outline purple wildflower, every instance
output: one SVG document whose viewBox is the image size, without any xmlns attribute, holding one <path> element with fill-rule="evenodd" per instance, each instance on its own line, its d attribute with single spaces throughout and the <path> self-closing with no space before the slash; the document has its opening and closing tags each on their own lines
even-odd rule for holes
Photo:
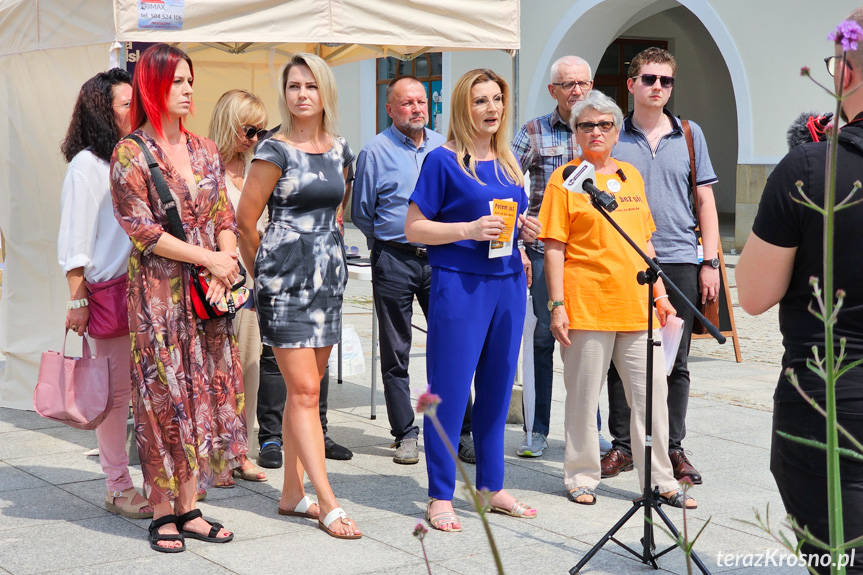
<svg viewBox="0 0 863 575">
<path fill-rule="evenodd" d="M 416 412 L 421 413 L 428 411 L 434 414 L 434 408 L 441 402 L 441 398 L 438 395 L 431 393 L 429 389 L 418 398 Z"/>
<path fill-rule="evenodd" d="M 859 40 L 863 39 L 863 30 L 857 22 L 852 20 L 845 20 L 839 24 L 835 30 L 828 36 L 828 40 L 833 41 L 841 46 L 844 52 L 857 50 Z"/>
<path fill-rule="evenodd" d="M 802 67 L 801 66 L 800 75 L 806 77 L 810 76 L 810 68 L 806 66 Z"/>
<path fill-rule="evenodd" d="M 421 539 L 428 533 L 428 529 L 424 525 L 421 519 L 416 522 L 417 523 L 413 531 L 413 536 L 417 537 Z"/>
</svg>

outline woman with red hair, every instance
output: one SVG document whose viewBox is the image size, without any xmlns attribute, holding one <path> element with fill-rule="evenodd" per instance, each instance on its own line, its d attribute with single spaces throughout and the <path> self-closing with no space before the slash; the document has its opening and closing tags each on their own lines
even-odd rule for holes
<svg viewBox="0 0 863 575">
<path fill-rule="evenodd" d="M 138 142 L 126 137 L 115 147 L 111 163 L 112 193 L 116 217 L 132 241 L 128 280 L 128 302 L 132 358 L 133 404 L 137 442 L 147 498 L 154 508 L 154 519 L 149 528 L 150 547 L 163 553 L 184 551 L 184 538 L 223 543 L 234 537 L 218 523 L 207 522 L 195 507 L 196 482 L 204 489 L 212 485 L 214 474 L 238 467 L 248 447 L 243 405 L 242 369 L 231 322 L 223 317 L 202 321 L 195 313 L 188 288 L 193 263 L 209 270 L 211 283 L 207 296 L 211 303 L 220 300 L 238 279 L 237 232 L 233 208 L 227 198 L 222 161 L 214 142 L 186 131 L 183 121 L 192 109 L 193 63 L 183 51 L 165 44 L 157 44 L 146 50 L 137 64 L 131 101 L 132 135 L 141 139 L 159 167 L 149 168 L 145 153 Z M 174 201 L 163 205 L 152 176 L 160 170 Z M 186 241 L 172 235 L 169 216 L 176 205 Z"/>
</svg>

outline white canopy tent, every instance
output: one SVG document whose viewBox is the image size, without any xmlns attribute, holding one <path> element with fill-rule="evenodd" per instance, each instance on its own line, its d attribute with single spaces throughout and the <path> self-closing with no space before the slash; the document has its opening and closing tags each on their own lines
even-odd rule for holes
<svg viewBox="0 0 863 575">
<path fill-rule="evenodd" d="M 5 240 L 6 262 L 0 309 L 0 352 L 6 356 L 6 370 L 0 370 L 0 406 L 30 410 L 41 351 L 59 349 L 68 294 L 65 279 L 56 261 L 56 240 L 59 223 L 59 194 L 66 166 L 58 150 L 81 84 L 95 73 L 125 60 L 126 41 L 179 43 L 191 56 L 195 64 L 197 117 L 190 124 L 192 130 L 205 134 L 211 106 L 224 90 L 237 87 L 255 90 L 271 110 L 275 110 L 274 74 L 290 52 L 305 51 L 319 54 L 333 65 L 386 55 L 406 59 L 428 51 L 500 49 L 514 51 L 519 48 L 520 0 L 184 0 L 182 30 L 139 29 L 139 0 L 0 0 L 0 163 L 0 224 Z"/>
</svg>

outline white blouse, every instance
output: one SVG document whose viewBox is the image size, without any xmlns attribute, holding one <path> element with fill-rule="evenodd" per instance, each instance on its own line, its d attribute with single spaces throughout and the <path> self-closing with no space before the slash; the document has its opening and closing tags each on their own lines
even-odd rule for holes
<svg viewBox="0 0 863 575">
<path fill-rule="evenodd" d="M 58 240 L 58 261 L 65 272 L 83 266 L 85 279 L 92 284 L 113 279 L 127 272 L 129 258 L 131 250 L 131 241 L 115 218 L 110 190 L 109 164 L 88 150 L 83 150 L 76 155 L 68 166 L 61 193 L 61 216 Z"/>
</svg>

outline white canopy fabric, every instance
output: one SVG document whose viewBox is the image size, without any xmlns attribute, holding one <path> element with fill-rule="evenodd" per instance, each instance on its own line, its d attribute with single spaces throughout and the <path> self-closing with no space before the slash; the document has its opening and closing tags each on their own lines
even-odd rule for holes
<svg viewBox="0 0 863 575">
<path fill-rule="evenodd" d="M 109 56 L 122 57 L 123 41 L 178 42 L 194 58 L 196 77 L 196 107 L 203 110 L 227 88 L 256 88 L 270 110 L 274 110 L 275 94 L 269 94 L 273 72 L 290 52 L 305 51 L 319 54 L 333 65 L 387 55 L 408 59 L 429 50 L 519 49 L 520 0 L 185 0 L 182 30 L 139 30 L 139 0 L 0 0 L 0 160 L 0 220 L 6 256 L 0 311 L 0 352 L 6 356 L 6 370 L 0 370 L 0 406 L 30 410 L 41 352 L 60 348 L 68 289 L 56 257 L 56 240 L 59 223 L 59 195 L 66 166 L 59 150 L 80 85 L 97 72 L 109 68 Z M 205 133 L 208 114 L 198 114 L 193 130 Z"/>
</svg>

